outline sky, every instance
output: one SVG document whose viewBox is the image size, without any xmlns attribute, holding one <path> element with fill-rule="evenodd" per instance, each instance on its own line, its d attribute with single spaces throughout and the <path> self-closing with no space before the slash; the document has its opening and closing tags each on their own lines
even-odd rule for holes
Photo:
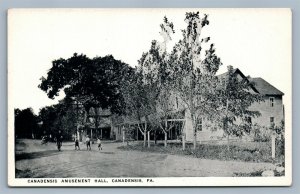
<svg viewBox="0 0 300 194">
<path fill-rule="evenodd" d="M 291 13 L 289 9 L 67 9 L 10 9 L 8 15 L 8 103 L 9 107 L 24 109 L 31 106 L 37 115 L 41 107 L 57 103 L 59 99 L 63 98 L 63 93 L 54 100 L 49 99 L 44 91 L 39 90 L 40 78 L 47 75 L 47 71 L 51 68 L 53 60 L 60 58 L 70 58 L 74 53 L 85 54 L 90 58 L 112 54 L 115 58 L 135 67 L 143 52 L 148 51 L 152 40 L 163 41 L 159 34 L 160 28 L 164 16 L 174 23 L 175 33 L 172 37 L 172 41 L 168 46 L 168 51 L 181 37 L 181 29 L 185 29 L 187 25 L 184 21 L 185 13 L 189 11 L 198 11 L 209 15 L 210 24 L 202 29 L 203 37 L 209 36 L 215 45 L 217 55 L 221 58 L 223 64 L 220 68 L 218 74 L 226 71 L 228 65 L 238 68 L 246 75 L 263 78 L 284 93 L 284 102 L 287 112 L 291 112 L 291 76 L 292 72 L 291 59 Z"/>
</svg>

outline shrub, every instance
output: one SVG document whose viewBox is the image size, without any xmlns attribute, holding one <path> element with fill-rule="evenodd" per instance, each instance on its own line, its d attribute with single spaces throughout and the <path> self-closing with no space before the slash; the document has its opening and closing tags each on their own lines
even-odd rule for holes
<svg viewBox="0 0 300 194">
<path fill-rule="evenodd" d="M 270 129 L 266 127 L 262 127 L 257 124 L 254 124 L 253 129 L 253 131 L 254 135 L 253 133 L 254 138 L 253 136 L 254 141 L 259 142 L 267 142 L 271 140 L 272 129 L 271 131 Z"/>
<path fill-rule="evenodd" d="M 141 146 L 143 144 L 137 144 L 129 146 L 125 146 L 119 147 L 119 149 L 130 150 L 136 150 L 146 152 L 155 152 L 172 154 L 181 155 L 187 155 L 198 158 L 210 159 L 227 160 L 234 160 L 252 162 L 271 162 L 271 148 L 268 143 L 262 142 L 231 142 L 228 151 L 226 143 L 222 145 L 216 144 L 199 144 L 196 150 L 192 150 L 192 144 L 186 144 L 186 150 L 183 151 L 181 144 L 175 143 L 169 143 L 167 148 L 160 144 L 154 145 L 149 148 Z"/>
</svg>

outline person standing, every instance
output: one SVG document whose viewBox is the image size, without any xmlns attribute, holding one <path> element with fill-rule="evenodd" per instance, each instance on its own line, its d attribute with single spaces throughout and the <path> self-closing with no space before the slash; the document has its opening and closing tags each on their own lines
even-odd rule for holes
<svg viewBox="0 0 300 194">
<path fill-rule="evenodd" d="M 101 142 L 100 138 L 97 139 L 98 149 L 101 150 L 102 150 Z"/>
<path fill-rule="evenodd" d="M 91 150 L 90 141 L 90 140 L 89 136 L 86 136 L 86 140 L 87 150 Z"/>
<path fill-rule="evenodd" d="M 78 137 L 76 135 L 75 138 L 75 149 L 76 151 L 78 147 L 78 150 L 80 150 L 79 141 Z"/>
<path fill-rule="evenodd" d="M 57 135 L 56 136 L 56 140 L 57 146 L 59 151 L 61 151 L 62 141 L 63 137 L 61 131 L 62 130 L 59 130 Z"/>
</svg>

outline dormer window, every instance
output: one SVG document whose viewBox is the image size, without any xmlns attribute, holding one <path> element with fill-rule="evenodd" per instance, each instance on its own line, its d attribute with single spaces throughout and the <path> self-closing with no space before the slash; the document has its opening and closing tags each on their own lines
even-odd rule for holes
<svg viewBox="0 0 300 194">
<path fill-rule="evenodd" d="M 270 97 L 269 100 L 270 107 L 274 107 L 274 97 Z"/>
</svg>

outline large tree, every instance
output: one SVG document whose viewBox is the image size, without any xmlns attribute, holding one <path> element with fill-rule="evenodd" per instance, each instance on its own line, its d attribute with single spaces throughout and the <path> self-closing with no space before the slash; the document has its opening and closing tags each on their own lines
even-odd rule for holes
<svg viewBox="0 0 300 194">
<path fill-rule="evenodd" d="M 170 64 L 172 64 L 172 68 L 173 86 L 177 94 L 180 98 L 180 100 L 186 108 L 188 114 L 192 122 L 192 127 L 194 138 L 194 149 L 196 148 L 197 136 L 197 130 L 196 125 L 202 117 L 211 118 L 215 113 L 215 108 L 213 107 L 215 99 L 215 93 L 214 89 L 216 85 L 216 73 L 222 64 L 220 59 L 216 54 L 214 44 L 209 43 L 211 37 L 203 37 L 202 33 L 202 29 L 209 24 L 208 15 L 200 16 L 199 12 L 190 12 L 186 14 L 185 21 L 187 24 L 187 28 L 181 32 L 183 36 L 174 47 L 170 57 Z"/>
<path fill-rule="evenodd" d="M 41 128 L 43 135 L 52 135 L 53 138 L 58 132 L 60 130 L 62 131 L 64 138 L 69 140 L 71 139 L 73 134 L 77 131 L 77 124 L 83 125 L 84 123 L 85 116 L 81 110 L 77 112 L 76 108 L 76 104 L 74 104 L 73 100 L 68 98 L 64 98 L 66 99 L 60 101 L 58 104 L 44 107 L 40 110 L 38 117 L 39 121 L 42 123 Z"/>
<path fill-rule="evenodd" d="M 151 104 L 149 100 L 148 92 L 150 92 L 149 88 L 145 87 L 143 83 L 143 76 L 140 71 L 137 71 L 133 72 L 131 77 L 124 82 L 121 90 L 122 94 L 125 104 L 125 112 L 124 119 L 122 120 L 127 120 L 136 121 L 137 123 L 138 128 L 144 137 L 144 147 L 146 146 L 147 132 L 150 130 L 149 125 L 149 116 L 152 112 L 152 108 Z"/>
<path fill-rule="evenodd" d="M 167 146 L 167 133 L 174 127 L 175 121 L 169 121 L 169 119 L 173 119 L 176 117 L 176 113 L 174 111 L 174 96 L 174 92 L 172 92 L 172 83 L 170 63 L 170 55 L 167 50 L 168 43 L 172 40 L 172 36 L 175 32 L 173 23 L 169 21 L 167 17 L 165 16 L 161 25 L 160 23 L 160 34 L 163 38 L 163 42 L 153 41 L 150 50 L 143 55 L 141 66 L 145 69 L 146 79 L 147 83 L 151 83 L 156 90 L 152 90 L 153 113 L 152 118 L 152 125 L 157 128 L 161 129 L 165 136 L 164 141 L 164 145 Z"/>
<path fill-rule="evenodd" d="M 135 96 L 139 99 L 132 101 L 131 99 L 131 105 L 133 101 L 135 105 L 135 111 L 131 111 L 136 113 L 139 123 L 143 123 L 142 125 L 138 125 L 141 132 L 144 136 L 144 147 L 145 145 L 147 131 L 148 132 L 153 129 L 160 128 L 164 131 L 166 137 L 167 131 L 170 129 L 164 125 L 168 116 L 169 108 L 167 111 L 166 107 L 169 102 L 169 96 L 165 94 L 167 94 L 170 88 L 168 88 L 168 74 L 169 69 L 168 62 L 167 43 L 172 40 L 171 35 L 173 32 L 174 34 L 173 23 L 168 21 L 167 17 L 164 17 L 163 23 L 160 26 L 160 34 L 163 38 L 163 42 L 158 42 L 157 40 L 153 40 L 150 47 L 149 51 L 143 53 L 138 63 L 137 70 L 136 68 L 137 78 L 136 82 L 132 85 L 136 85 L 136 89 L 129 95 L 129 99 Z"/>
<path fill-rule="evenodd" d="M 173 24 L 165 16 L 164 21 L 160 26 L 163 43 L 153 40 L 149 51 L 143 54 L 141 60 L 139 60 L 139 68 L 141 69 L 143 77 L 143 85 L 147 88 L 152 88 L 147 93 L 149 113 L 155 114 L 154 119 L 165 135 L 173 125 L 168 125 L 168 119 L 174 116 L 174 112 L 173 101 L 179 101 L 181 107 L 185 107 L 190 116 L 194 133 L 194 148 L 196 148 L 197 134 L 196 126 L 198 121 L 203 117 L 209 118 L 215 114 L 215 89 L 217 80 L 215 75 L 221 64 L 220 58 L 217 57 L 213 44 L 208 44 L 210 37 L 202 37 L 201 32 L 203 27 L 209 24 L 206 14 L 201 19 L 199 12 L 195 13 L 186 13 L 186 18 L 187 28 L 182 31 L 183 37 L 174 47 L 171 53 L 167 53 L 167 44 L 171 39 L 171 34 L 174 33 Z M 167 138 L 165 138 L 165 146 Z"/>
<path fill-rule="evenodd" d="M 218 104 L 217 108 L 218 112 L 217 116 L 219 117 L 217 120 L 227 136 L 228 140 L 230 135 L 240 137 L 245 134 L 249 134 L 251 129 L 251 118 L 260 116 L 260 112 L 255 110 L 251 110 L 251 105 L 254 103 L 258 103 L 263 100 L 262 96 L 257 92 L 250 78 L 240 74 L 232 66 L 228 66 L 228 71 L 223 76 L 219 76 L 219 85 L 217 88 Z"/>
<path fill-rule="evenodd" d="M 85 105 L 90 106 L 97 106 L 103 108 L 110 108 L 113 112 L 117 112 L 121 111 L 121 99 L 120 88 L 124 77 L 130 69 L 128 65 L 118 60 L 116 60 L 110 55 L 103 57 L 97 57 L 90 59 L 83 54 L 79 55 L 75 53 L 73 56 L 67 59 L 60 59 L 52 61 L 52 67 L 47 74 L 47 78 L 42 77 L 41 80 L 40 88 L 47 93 L 48 97 L 52 99 L 59 95 L 60 90 L 64 90 L 67 97 L 74 97 Z"/>
<path fill-rule="evenodd" d="M 27 109 L 19 110 L 21 109 L 16 109 L 14 110 L 15 118 L 15 133 L 16 137 L 21 138 L 35 138 L 35 136 L 39 133 L 38 128 L 38 121 L 37 117 L 34 113 L 32 109 L 33 108 L 25 108 Z"/>
<path fill-rule="evenodd" d="M 92 59 L 83 54 L 79 55 L 75 53 L 72 57 L 65 59 L 60 58 L 52 62 L 52 67 L 47 74 L 47 78 L 42 77 L 40 86 L 38 87 L 47 93 L 48 97 L 52 99 L 59 95 L 59 91 L 63 90 L 66 94 L 66 98 L 75 100 L 77 104 L 82 104 L 87 113 L 91 107 L 97 108 L 108 109 L 113 113 L 117 113 L 119 114 L 123 112 L 123 103 L 124 101 L 120 91 L 121 91 L 122 85 L 125 79 L 127 79 L 128 73 L 133 70 L 127 64 L 115 59 L 110 55 L 103 57 L 96 57 Z M 99 119 L 98 114 L 94 119 Z"/>
</svg>

